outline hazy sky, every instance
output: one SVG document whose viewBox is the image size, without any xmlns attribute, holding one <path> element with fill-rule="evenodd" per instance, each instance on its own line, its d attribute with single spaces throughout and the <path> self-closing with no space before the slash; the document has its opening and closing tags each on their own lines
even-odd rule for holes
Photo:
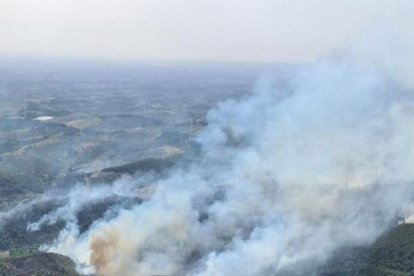
<svg viewBox="0 0 414 276">
<path fill-rule="evenodd" d="M 183 60 L 285 62 L 310 60 L 321 55 L 351 39 L 375 23 L 387 18 L 399 18 L 399 14 L 406 12 L 405 4 L 411 2 L 407 0 L 0 0 L 0 56 L 18 56 L 63 57 L 115 59 L 158 59 Z"/>
</svg>

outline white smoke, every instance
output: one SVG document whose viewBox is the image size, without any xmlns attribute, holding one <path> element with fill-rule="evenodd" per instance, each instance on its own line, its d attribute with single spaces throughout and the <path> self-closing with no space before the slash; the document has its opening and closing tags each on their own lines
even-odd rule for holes
<svg viewBox="0 0 414 276">
<path fill-rule="evenodd" d="M 127 176 L 124 176 L 110 185 L 88 186 L 80 184 L 75 185 L 71 190 L 63 194 L 56 194 L 56 193 L 48 195 L 43 201 L 46 199 L 50 200 L 54 200 L 58 202 L 64 202 L 66 203 L 51 212 L 44 215 L 36 222 L 31 223 L 27 226 L 27 230 L 32 231 L 38 231 L 43 224 L 54 224 L 59 220 L 63 220 L 67 222 L 76 222 L 77 213 L 80 211 L 86 206 L 98 201 L 115 196 L 125 197 L 127 198 L 133 196 L 134 186 L 131 185 L 131 182 Z"/>
<path fill-rule="evenodd" d="M 53 243 L 45 248 L 50 251 L 65 254 L 74 259 L 82 272 L 109 275 L 271 275 L 282 273 L 311 271 L 328 259 L 334 251 L 344 246 L 369 244 L 400 217 L 411 217 L 414 171 L 414 102 L 412 96 L 378 73 L 365 67 L 322 61 L 315 64 L 302 66 L 282 85 L 267 78 L 260 82 L 251 96 L 239 101 L 226 101 L 208 113 L 208 125 L 196 138 L 202 149 L 201 157 L 189 168 L 173 170 L 167 178 L 152 180 L 155 193 L 145 202 L 120 211 L 117 216 L 96 221 L 87 232 L 80 233 L 72 214 L 65 213 L 63 208 L 45 217 L 29 227 L 34 230 L 43 223 L 55 221 L 57 216 L 67 220 L 67 226 Z M 69 210 L 77 210 L 87 202 L 76 203 L 77 197 L 75 193 Z M 138 177 L 127 185 L 143 182 Z M 100 197 L 106 193 L 92 193 Z"/>
</svg>

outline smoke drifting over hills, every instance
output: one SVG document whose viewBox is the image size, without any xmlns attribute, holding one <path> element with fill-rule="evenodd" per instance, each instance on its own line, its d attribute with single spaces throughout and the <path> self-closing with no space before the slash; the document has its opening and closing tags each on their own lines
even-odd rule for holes
<svg viewBox="0 0 414 276">
<path fill-rule="evenodd" d="M 238 101 L 232 100 L 221 103 L 207 114 L 208 125 L 195 138 L 202 151 L 192 164 L 174 167 L 166 176 L 142 175 L 122 179 L 110 185 L 100 186 L 77 186 L 60 198 L 67 203 L 28 225 L 28 231 L 36 231 L 44 224 L 53 224 L 62 219 L 66 225 L 54 242 L 43 246 L 44 250 L 64 254 L 75 260 L 81 272 L 110 275 L 311 275 L 336 251 L 343 247 L 369 244 L 398 221 L 412 222 L 414 187 L 414 98 L 411 90 L 413 82 L 411 56 L 413 38 L 404 37 L 406 28 L 403 24 L 390 31 L 396 39 L 389 42 L 388 30 L 370 35 L 345 51 L 338 59 L 326 58 L 314 63 L 295 67 L 282 82 L 268 76 L 261 78 L 250 96 Z M 150 192 L 137 200 L 110 210 L 85 231 L 81 231 L 75 214 L 89 203 L 112 196 L 137 198 L 137 188 L 147 187 Z"/>
<path fill-rule="evenodd" d="M 251 96 L 239 101 L 225 101 L 207 114 L 208 126 L 195 138 L 202 150 L 199 158 L 186 169 L 177 167 L 165 177 L 158 179 L 138 176 L 108 188 L 91 188 L 85 197 L 75 191 L 68 195 L 69 204 L 46 216 L 28 227 L 33 231 L 43 223 L 55 221 L 57 217 L 66 221 L 66 227 L 52 245 L 45 245 L 44 250 L 65 254 L 75 259 L 81 272 L 109 275 L 263 275 L 311 274 L 336 251 L 344 246 L 369 244 L 400 219 L 409 218 L 413 211 L 414 181 L 414 100 L 407 83 L 403 85 L 398 84 L 400 73 L 390 74 L 390 67 L 374 68 L 373 63 L 349 61 L 334 62 L 328 59 L 294 69 L 284 83 L 278 83 L 268 76 L 259 81 Z M 132 194 L 135 187 L 139 187 L 148 182 L 153 192 L 149 198 L 126 208 L 122 207 L 94 223 L 86 232 L 80 232 L 75 218 L 69 214 L 83 204 L 119 190 L 125 195 Z"/>
</svg>

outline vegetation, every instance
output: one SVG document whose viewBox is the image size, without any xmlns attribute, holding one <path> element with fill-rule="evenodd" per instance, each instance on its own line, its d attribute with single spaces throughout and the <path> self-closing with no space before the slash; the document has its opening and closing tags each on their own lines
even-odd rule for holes
<svg viewBox="0 0 414 276">
<path fill-rule="evenodd" d="M 326 266 L 321 269 L 320 275 L 325 276 L 349 275 L 374 276 L 403 276 L 414 275 L 414 225 L 410 224 L 402 224 L 381 236 L 374 244 L 368 247 L 350 249 L 339 252 L 330 260 Z"/>
<path fill-rule="evenodd" d="M 0 276 L 21 275 L 26 275 L 41 276 L 45 275 L 54 276 L 71 276 L 80 275 L 75 271 L 75 266 L 73 262 L 70 258 L 58 254 L 52 253 L 36 253 L 31 255 L 27 256 L 12 257 L 3 259 L 0 259 Z"/>
</svg>

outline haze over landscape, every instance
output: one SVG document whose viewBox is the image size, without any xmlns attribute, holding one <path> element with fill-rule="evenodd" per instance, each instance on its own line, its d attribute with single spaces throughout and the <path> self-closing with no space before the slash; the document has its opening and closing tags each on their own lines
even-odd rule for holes
<svg viewBox="0 0 414 276">
<path fill-rule="evenodd" d="M 231 0 L 227 1 L 211 0 L 196 1 L 186 0 L 167 1 L 163 0 L 87 0 L 36 1 L 26 0 L 3 0 L 0 4 L 0 56 L 39 56 L 44 57 L 118 59 L 126 61 L 133 59 L 190 60 L 252 62 L 300 62 L 313 60 L 325 55 L 334 48 L 340 48 L 368 30 L 385 28 L 397 25 L 412 26 L 411 12 L 413 7 L 412 1 L 406 0 L 389 1 L 385 0 L 350 0 L 289 0 Z"/>
<path fill-rule="evenodd" d="M 57 1 L 3 0 L 0 4 L 0 212 L 0 275 L 201 275 L 205 276 L 308 275 L 414 275 L 414 63 L 413 2 L 408 0 L 378 1 L 313 0 L 205 1 L 119 0 Z"/>
</svg>

